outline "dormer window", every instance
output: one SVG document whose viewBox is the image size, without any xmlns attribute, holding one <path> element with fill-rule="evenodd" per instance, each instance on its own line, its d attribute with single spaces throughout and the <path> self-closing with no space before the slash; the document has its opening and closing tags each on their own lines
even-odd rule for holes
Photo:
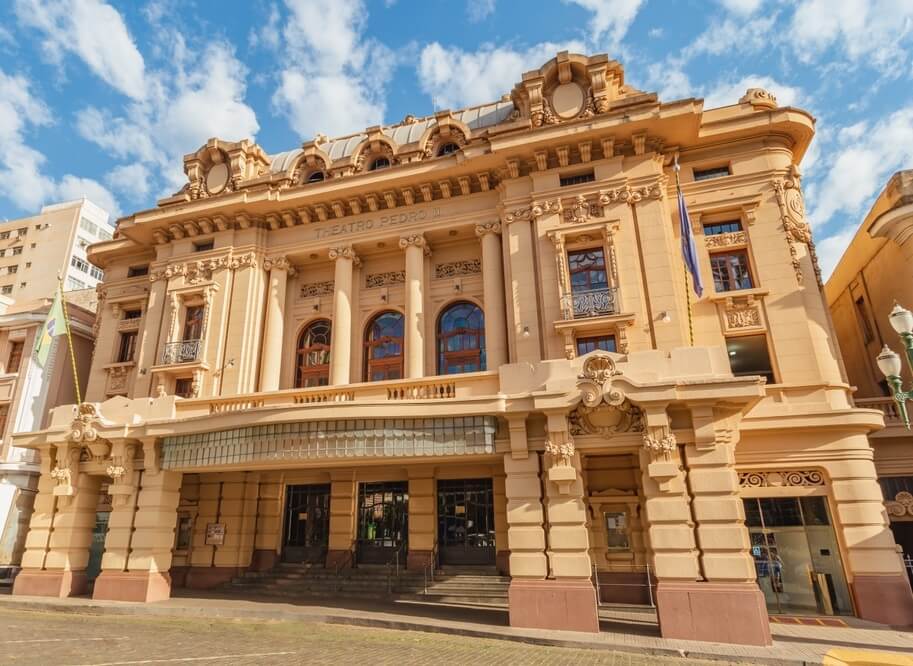
<svg viewBox="0 0 913 666">
<path fill-rule="evenodd" d="M 372 161 L 369 167 L 368 171 L 373 171 L 387 168 L 391 166 L 390 160 L 385 157 L 378 157 Z"/>
<path fill-rule="evenodd" d="M 457 143 L 449 142 L 442 145 L 439 149 L 437 154 L 439 157 L 449 155 L 457 152 L 461 149 Z"/>
<path fill-rule="evenodd" d="M 325 180 L 325 176 L 324 172 L 320 171 L 315 171 L 308 176 L 306 182 L 309 183 L 314 183 L 321 182 Z"/>
</svg>

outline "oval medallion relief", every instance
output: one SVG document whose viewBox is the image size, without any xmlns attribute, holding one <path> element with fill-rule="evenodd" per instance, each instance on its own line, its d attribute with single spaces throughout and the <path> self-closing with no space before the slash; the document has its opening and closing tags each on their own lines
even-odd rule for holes
<svg viewBox="0 0 913 666">
<path fill-rule="evenodd" d="M 217 194 L 223 191 L 228 184 L 229 174 L 228 165 L 222 162 L 213 165 L 207 173 L 206 180 L 206 185 L 207 189 L 210 194 Z"/>
<path fill-rule="evenodd" d="M 569 82 L 558 86 L 554 91 L 552 95 L 552 106 L 555 113 L 560 117 L 564 119 L 569 119 L 578 115 L 583 109 L 585 96 L 582 88 L 577 83 Z"/>
</svg>

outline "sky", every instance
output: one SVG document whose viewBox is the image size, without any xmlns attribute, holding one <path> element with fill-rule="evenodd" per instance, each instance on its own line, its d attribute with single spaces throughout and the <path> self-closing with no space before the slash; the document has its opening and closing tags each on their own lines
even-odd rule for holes
<svg viewBox="0 0 913 666">
<path fill-rule="evenodd" d="M 0 0 L 0 220 L 34 214 L 43 204 L 87 196 L 116 217 L 152 207 L 185 184 L 181 158 L 214 136 L 230 141 L 252 137 L 270 154 L 294 148 L 319 133 L 334 136 L 431 112 L 492 101 L 509 92 L 524 72 L 538 67 L 560 50 L 606 54 L 624 64 L 627 84 L 659 94 L 662 101 L 703 96 L 707 108 L 735 103 L 749 86 L 772 90 L 780 104 L 804 107 L 817 117 L 817 136 L 802 165 L 807 206 L 825 275 L 829 274 L 879 191 L 893 172 L 913 165 L 913 0 L 230 0 Z"/>
</svg>

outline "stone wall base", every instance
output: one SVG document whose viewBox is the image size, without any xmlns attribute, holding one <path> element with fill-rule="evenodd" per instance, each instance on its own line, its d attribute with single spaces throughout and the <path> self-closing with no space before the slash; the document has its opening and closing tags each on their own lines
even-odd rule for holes
<svg viewBox="0 0 913 666">
<path fill-rule="evenodd" d="M 407 552 L 406 565 L 407 570 L 421 571 L 431 563 L 433 554 L 432 551 L 426 550 L 410 550 Z"/>
<path fill-rule="evenodd" d="M 599 571 L 598 576 L 600 587 L 600 603 L 612 603 L 646 605 L 650 603 L 651 597 L 655 597 L 655 584 L 651 582 L 653 590 L 647 588 L 648 580 L 646 572 Z"/>
<path fill-rule="evenodd" d="M 894 626 L 913 626 L 913 594 L 907 576 L 899 574 L 892 576 L 866 575 L 855 575 L 852 583 L 858 618 Z"/>
<path fill-rule="evenodd" d="M 245 568 L 237 567 L 189 567 L 185 579 L 185 587 L 192 589 L 208 589 L 220 586 L 243 574 Z"/>
<path fill-rule="evenodd" d="M 496 566 L 499 573 L 504 576 L 510 576 L 510 566 L 509 562 L 510 558 L 510 551 L 497 551 L 496 556 Z"/>
<path fill-rule="evenodd" d="M 279 560 L 279 555 L 275 550 L 269 549 L 256 549 L 253 552 L 249 570 L 259 572 L 271 570 L 275 567 Z"/>
<path fill-rule="evenodd" d="M 87 593 L 88 583 L 85 571 L 22 569 L 15 578 L 13 589 L 13 595 L 58 597 L 58 598 L 81 595 Z"/>
<path fill-rule="evenodd" d="M 335 568 L 337 564 L 341 564 L 343 568 L 352 568 L 352 558 L 351 551 L 347 550 L 331 550 L 333 549 L 327 551 L 325 566 L 328 568 Z"/>
<path fill-rule="evenodd" d="M 763 594 L 754 582 L 669 582 L 659 581 L 656 587 L 656 601 L 660 631 L 663 638 L 681 639 L 763 646 L 772 644 L 768 615 Z"/>
<path fill-rule="evenodd" d="M 171 578 L 169 573 L 142 571 L 127 572 L 115 571 L 104 571 L 96 578 L 94 586 L 93 599 L 98 600 L 128 601 L 139 602 L 151 602 L 165 600 L 171 597 Z"/>
<path fill-rule="evenodd" d="M 509 589 L 509 617 L 511 627 L 589 632 L 599 632 L 599 624 L 595 590 L 590 580 L 532 580 L 512 579 Z"/>
</svg>

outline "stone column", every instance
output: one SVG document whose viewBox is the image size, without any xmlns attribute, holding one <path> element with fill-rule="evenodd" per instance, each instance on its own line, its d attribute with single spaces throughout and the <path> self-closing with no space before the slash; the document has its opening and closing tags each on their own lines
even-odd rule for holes
<svg viewBox="0 0 913 666">
<path fill-rule="evenodd" d="M 264 259 L 263 267 L 269 272 L 267 307 L 265 333 L 261 356 L 260 391 L 275 391 L 279 389 L 283 347 L 283 337 L 285 313 L 286 290 L 288 275 L 294 271 L 285 256 Z"/>
<path fill-rule="evenodd" d="M 422 233 L 400 237 L 399 245 L 405 252 L 405 290 L 406 294 L 405 347 L 405 378 L 420 378 L 425 376 L 424 360 L 425 356 L 425 343 L 424 298 L 425 294 L 424 275 L 424 256 L 431 252 Z"/>
<path fill-rule="evenodd" d="M 684 447 L 687 468 L 687 479 L 692 497 L 692 507 L 703 582 L 695 583 L 684 582 L 664 586 L 663 601 L 678 600 L 675 605 L 684 604 L 693 611 L 691 638 L 754 645 L 771 645 L 771 637 L 765 599 L 757 584 L 754 561 L 750 551 L 750 543 L 735 465 L 735 449 L 738 432 L 738 422 L 728 422 L 708 406 L 691 408 L 695 441 Z"/>
<path fill-rule="evenodd" d="M 475 233 L 481 239 L 485 337 L 486 369 L 495 371 L 502 365 L 508 363 L 508 353 L 506 333 L 506 314 L 504 292 L 504 280 L 500 237 L 501 225 L 497 222 L 489 222 L 475 226 Z"/>
<path fill-rule="evenodd" d="M 335 262 L 334 286 L 335 290 L 333 309 L 333 317 L 331 337 L 330 385 L 342 385 L 350 383 L 351 377 L 352 318 L 353 278 L 354 267 L 359 264 L 359 260 L 352 246 L 342 246 L 329 249 L 329 258 Z"/>
<path fill-rule="evenodd" d="M 274 477 L 261 481 L 259 489 L 256 529 L 253 558 L 251 564 L 251 569 L 258 571 L 265 571 L 273 568 L 279 559 L 280 551 L 280 536 L 282 532 L 282 485 Z"/>
<path fill-rule="evenodd" d="M 351 567 L 353 563 L 350 558 L 350 552 L 354 543 L 356 528 L 357 483 L 355 479 L 355 472 L 351 470 L 331 471 L 330 521 L 326 567 L 334 567 L 338 563 L 343 566 Z"/>
<path fill-rule="evenodd" d="M 421 570 L 431 562 L 436 536 L 436 511 L 437 499 L 435 490 L 434 467 L 408 467 L 408 490 L 409 494 L 408 509 L 408 536 L 409 540 L 407 561 L 409 569 Z"/>
<path fill-rule="evenodd" d="M 112 507 L 109 517 L 100 574 L 96 580 L 93 594 L 94 598 L 119 599 L 117 589 L 120 584 L 119 578 L 122 573 L 127 571 L 135 529 L 135 521 L 139 490 L 142 484 L 143 471 L 134 469 L 134 460 L 138 447 L 133 440 L 120 440 L 112 444 L 112 459 L 106 470 L 111 482 L 108 488 Z"/>
<path fill-rule="evenodd" d="M 87 588 L 86 571 L 96 514 L 101 477 L 82 474 L 78 471 L 79 447 L 62 445 L 57 447 L 56 460 L 54 448 L 49 446 L 41 452 L 41 475 L 22 562 L 22 569 L 15 579 L 13 594 L 64 597 L 83 594 Z"/>
</svg>

